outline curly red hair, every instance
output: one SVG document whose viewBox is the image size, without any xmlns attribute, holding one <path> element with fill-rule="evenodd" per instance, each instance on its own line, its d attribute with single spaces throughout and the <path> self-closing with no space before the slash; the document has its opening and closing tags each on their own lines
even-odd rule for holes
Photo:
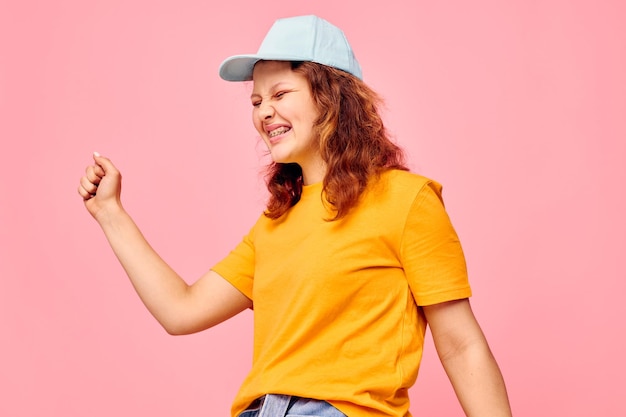
<svg viewBox="0 0 626 417">
<path fill-rule="evenodd" d="M 326 164 L 327 169 L 323 182 L 323 195 L 334 211 L 334 216 L 329 220 L 336 220 L 345 216 L 358 202 L 360 196 L 371 178 L 388 169 L 405 169 L 403 150 L 391 141 L 385 128 L 378 109 L 382 102 L 380 96 L 358 78 L 346 72 L 313 62 L 292 62 L 292 70 L 301 73 L 308 79 L 314 100 L 320 110 L 320 116 L 313 127 L 317 130 L 321 157 Z M 291 163 L 271 163 L 268 167 L 266 181 L 270 196 L 265 214 L 269 218 L 278 219 L 300 200 L 303 185 L 302 171 L 299 165 Z"/>
</svg>

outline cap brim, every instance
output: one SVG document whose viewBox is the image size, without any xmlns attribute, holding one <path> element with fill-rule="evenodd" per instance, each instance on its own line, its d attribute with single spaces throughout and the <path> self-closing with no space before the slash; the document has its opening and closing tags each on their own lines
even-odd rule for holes
<svg viewBox="0 0 626 417">
<path fill-rule="evenodd" d="M 220 77 L 227 81 L 249 81 L 252 77 L 252 71 L 256 62 L 261 59 L 254 55 L 239 55 L 228 58 L 220 65 L 219 72 Z"/>
<path fill-rule="evenodd" d="M 288 55 L 237 55 L 228 58 L 221 63 L 219 70 L 219 74 L 221 78 L 227 81 L 248 81 L 252 80 L 252 75 L 255 64 L 261 60 L 284 61 L 309 61 L 310 59 L 302 56 Z"/>
</svg>

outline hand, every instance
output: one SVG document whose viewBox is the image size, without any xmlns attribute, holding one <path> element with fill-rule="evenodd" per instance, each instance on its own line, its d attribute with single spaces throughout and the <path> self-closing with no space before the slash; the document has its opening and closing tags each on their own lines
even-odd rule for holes
<svg viewBox="0 0 626 417">
<path fill-rule="evenodd" d="M 89 213 L 97 220 L 107 210 L 121 208 L 121 174 L 108 158 L 103 157 L 95 151 L 93 155 L 94 164 L 87 167 L 85 175 L 80 180 L 80 184 L 78 188 L 78 192 L 82 197 Z"/>
</svg>

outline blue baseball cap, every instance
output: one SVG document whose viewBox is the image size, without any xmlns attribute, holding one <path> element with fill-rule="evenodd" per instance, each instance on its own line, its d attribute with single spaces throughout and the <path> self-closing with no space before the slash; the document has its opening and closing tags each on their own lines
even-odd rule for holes
<svg viewBox="0 0 626 417">
<path fill-rule="evenodd" d="M 267 34 L 256 54 L 240 55 L 235 55 L 224 60 L 219 69 L 220 77 L 227 81 L 251 81 L 254 66 L 259 60 L 293 61 L 309 61 L 340 69 L 362 79 L 362 70 L 342 30 L 325 20 L 314 15 L 307 15 L 285 18 L 276 20 Z"/>
</svg>

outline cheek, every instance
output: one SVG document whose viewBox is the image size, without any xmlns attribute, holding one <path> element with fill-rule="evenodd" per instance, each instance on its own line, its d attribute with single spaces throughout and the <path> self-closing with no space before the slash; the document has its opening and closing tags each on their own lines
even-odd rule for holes
<svg viewBox="0 0 626 417">
<path fill-rule="evenodd" d="M 308 120 L 312 127 L 315 125 L 319 118 L 321 114 L 321 113 L 317 106 L 313 100 L 311 100 L 308 104 L 307 108 Z"/>
<path fill-rule="evenodd" d="M 320 115 L 319 114 L 316 110 L 317 109 L 312 109 L 310 113 L 309 112 L 310 115 L 307 121 L 308 126 L 311 131 L 316 132 L 317 130 L 317 123 Z"/>
</svg>

